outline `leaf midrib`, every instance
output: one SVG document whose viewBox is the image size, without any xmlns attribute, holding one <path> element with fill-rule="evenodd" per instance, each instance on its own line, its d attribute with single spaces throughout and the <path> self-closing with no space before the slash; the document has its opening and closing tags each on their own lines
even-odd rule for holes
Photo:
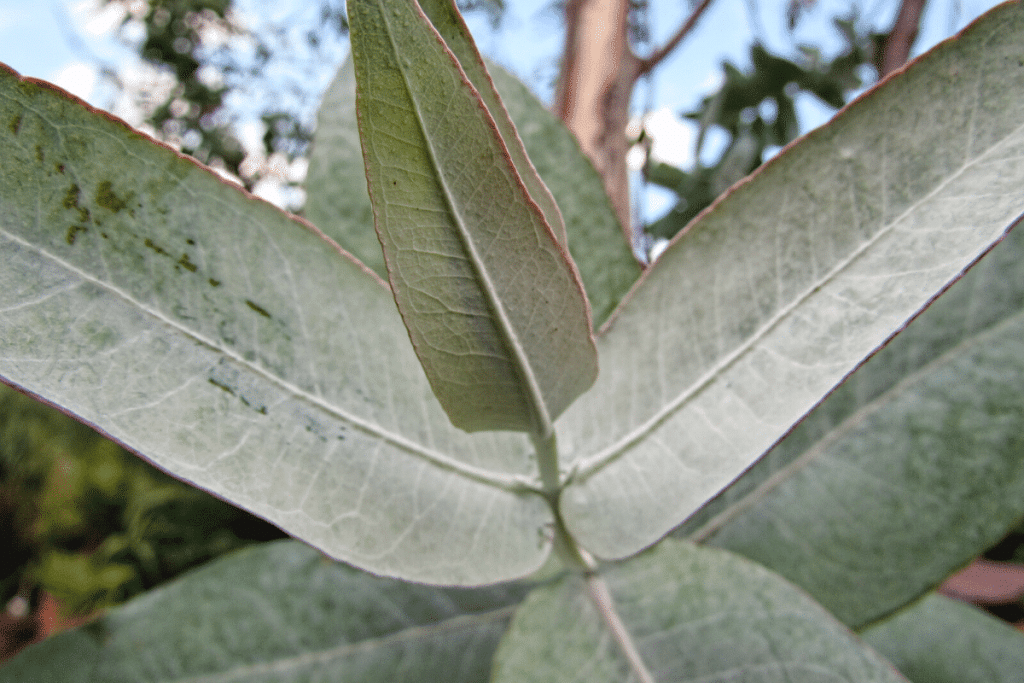
<svg viewBox="0 0 1024 683">
<path fill-rule="evenodd" d="M 538 492 L 536 484 L 526 477 L 515 475 L 502 475 L 467 464 L 416 443 L 330 403 L 246 360 L 234 351 L 222 346 L 139 301 L 123 290 L 77 267 L 58 256 L 6 230 L 0 230 L 0 235 L 37 253 L 69 272 L 94 285 L 114 295 L 187 338 L 209 348 L 281 389 L 287 394 L 305 402 L 397 448 L 470 480 L 513 493 Z"/>
<path fill-rule="evenodd" d="M 515 359 L 515 368 L 519 378 L 526 386 L 533 414 L 532 419 L 534 430 L 540 439 L 548 439 L 553 432 L 553 421 L 544 400 L 536 375 L 495 287 L 475 247 L 470 230 L 457 206 L 444 175 L 439 171 L 440 167 L 432 138 L 425 127 L 420 105 L 409 82 L 405 69 L 399 68 L 407 94 L 415 110 L 415 118 L 418 125 L 438 183 L 443 191 L 444 197 L 463 246 L 469 256 L 468 260 L 490 307 L 505 346 Z M 491 118 L 491 126 L 498 137 L 498 128 L 482 99 L 452 52 L 444 43 L 443 39 L 418 7 L 412 11 L 419 11 L 430 29 L 456 67 L 463 81 L 475 95 L 476 101 L 485 115 Z M 400 63 L 399 52 L 387 13 L 382 11 L 381 15 L 387 27 L 386 33 L 394 54 Z M 518 182 L 523 195 L 538 215 L 542 215 L 518 175 L 518 170 L 513 167 L 514 177 Z M 510 154 L 504 149 L 505 156 L 512 164 Z"/>
<path fill-rule="evenodd" d="M 940 193 L 951 183 L 982 162 L 1005 142 L 1024 131 L 1024 123 L 1009 132 L 963 165 L 929 192 L 916 201 L 818 280 L 807 287 L 803 293 L 782 309 L 747 340 L 726 356 L 677 397 L 639 426 L 622 437 L 609 447 L 588 458 L 576 460 L 568 481 L 582 481 L 592 476 L 628 452 L 636 445 L 657 429 L 692 398 L 707 388 L 750 351 L 776 327 L 820 289 L 831 282 L 857 260 L 880 239 L 887 235 L 907 217 Z M 938 292 L 920 307 L 911 317 L 915 316 L 944 291 Z M 1006 231 L 1024 218 L 1023 214 L 1008 222 Z M 985 254 L 986 250 L 963 269 L 968 268 Z M 700 229 L 699 224 L 694 224 L 694 229 Z M 646 278 L 636 285 L 642 286 Z M 614 329 L 609 326 L 609 334 Z"/>
</svg>

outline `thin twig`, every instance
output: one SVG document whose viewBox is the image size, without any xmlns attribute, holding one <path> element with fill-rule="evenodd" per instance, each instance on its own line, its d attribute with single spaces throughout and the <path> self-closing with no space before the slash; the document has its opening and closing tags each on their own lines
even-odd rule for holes
<svg viewBox="0 0 1024 683">
<path fill-rule="evenodd" d="M 639 60 L 637 76 L 642 76 L 651 71 L 692 31 L 698 21 L 711 4 L 712 0 L 702 0 L 700 4 L 695 8 L 674 36 L 662 47 L 647 57 Z"/>
<path fill-rule="evenodd" d="M 907 60 L 918 34 L 921 20 L 926 0 L 903 0 L 899 13 L 892 30 L 886 39 L 883 48 L 883 53 L 878 65 L 880 78 L 902 66 Z"/>
</svg>

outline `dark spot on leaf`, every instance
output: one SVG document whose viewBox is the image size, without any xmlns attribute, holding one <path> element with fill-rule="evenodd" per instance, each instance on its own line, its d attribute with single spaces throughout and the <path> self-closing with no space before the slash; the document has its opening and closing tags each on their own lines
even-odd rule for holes
<svg viewBox="0 0 1024 683">
<path fill-rule="evenodd" d="M 165 256 L 168 255 L 166 251 L 158 245 L 154 243 L 151 239 L 147 238 L 144 241 L 145 246 L 151 249 L 158 254 Z"/>
<path fill-rule="evenodd" d="M 197 272 L 197 267 L 195 264 L 191 263 L 187 254 L 183 254 L 181 258 L 177 263 L 184 268 L 192 272 Z"/>
<path fill-rule="evenodd" d="M 70 210 L 79 206 L 78 201 L 80 194 L 80 187 L 76 184 L 72 184 L 68 189 L 62 203 L 65 209 Z"/>
<path fill-rule="evenodd" d="M 98 187 L 96 195 L 96 202 L 101 206 L 115 213 L 119 212 L 127 206 L 127 199 L 117 196 L 110 181 L 102 181 Z"/>
<path fill-rule="evenodd" d="M 77 225 L 73 225 L 69 227 L 66 236 L 66 241 L 69 245 L 73 245 L 75 243 L 78 233 L 84 233 L 89 230 L 84 226 Z"/>
<path fill-rule="evenodd" d="M 272 317 L 269 312 L 250 300 L 246 299 L 245 302 L 252 310 L 265 317 L 270 318 Z"/>
<path fill-rule="evenodd" d="M 103 239 L 108 239 L 108 235 L 106 233 L 102 232 L 100 234 Z"/>
<path fill-rule="evenodd" d="M 40 163 L 44 162 L 45 157 L 43 149 L 41 145 L 36 145 L 35 148 L 37 161 Z"/>
<path fill-rule="evenodd" d="M 21 115 L 15 115 L 11 120 L 10 125 L 10 129 L 13 134 L 18 135 L 21 126 L 22 120 Z"/>
<path fill-rule="evenodd" d="M 190 238 L 187 238 L 186 241 L 187 244 L 191 246 L 193 246 L 196 244 L 194 239 Z"/>
<path fill-rule="evenodd" d="M 220 286 L 222 282 L 213 278 L 209 278 L 208 281 L 211 286 L 216 287 Z"/>
<path fill-rule="evenodd" d="M 57 164 L 55 167 L 58 172 L 62 174 L 64 174 L 67 167 L 63 164 Z"/>
<path fill-rule="evenodd" d="M 213 378 L 208 378 L 209 383 L 215 386 L 232 395 L 236 395 L 235 394 L 234 390 L 228 386 L 218 381 Z"/>
</svg>

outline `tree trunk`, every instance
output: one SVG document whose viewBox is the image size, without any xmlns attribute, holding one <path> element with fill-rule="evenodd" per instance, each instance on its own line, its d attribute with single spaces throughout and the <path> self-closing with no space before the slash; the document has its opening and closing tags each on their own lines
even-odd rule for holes
<svg viewBox="0 0 1024 683">
<path fill-rule="evenodd" d="M 639 73 L 639 61 L 630 48 L 628 40 L 628 0 L 569 0 L 565 11 L 567 32 L 559 85 L 554 110 L 577 138 L 583 150 L 602 177 L 613 207 L 628 238 L 632 244 L 631 216 L 626 158 L 628 143 L 625 132 L 628 121 L 631 94 Z"/>
</svg>

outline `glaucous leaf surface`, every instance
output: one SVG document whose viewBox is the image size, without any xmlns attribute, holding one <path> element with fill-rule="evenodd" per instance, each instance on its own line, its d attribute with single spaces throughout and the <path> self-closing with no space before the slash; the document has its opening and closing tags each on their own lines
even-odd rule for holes
<svg viewBox="0 0 1024 683">
<path fill-rule="evenodd" d="M 750 557 L 797 583 L 849 625 L 859 628 L 918 598 L 1005 535 L 1024 513 L 1024 391 L 1024 229 L 1018 227 L 893 340 L 848 379 L 745 476 L 680 531 Z"/>
<path fill-rule="evenodd" d="M 594 326 L 601 325 L 638 277 L 641 271 L 627 244 L 596 171 L 580 150 L 577 142 L 561 121 L 551 114 L 521 82 L 498 65 L 488 63 L 489 72 L 540 176 L 556 197 L 566 224 L 570 252 L 578 268 L 591 306 Z M 350 59 L 345 61 L 322 100 L 306 184 L 307 197 L 305 216 L 382 277 L 386 277 L 383 255 L 373 222 L 356 122 L 354 70 Z"/>
<path fill-rule="evenodd" d="M 554 419 L 595 380 L 597 368 L 589 310 L 575 267 L 520 178 L 533 168 L 516 168 L 492 117 L 458 63 L 417 5 L 403 0 L 357 0 L 348 5 L 361 137 L 377 231 L 381 240 L 396 301 L 431 386 L 454 424 L 464 430 L 523 430 L 548 439 Z"/>
<path fill-rule="evenodd" d="M 633 290 L 599 342 L 602 373 L 593 390 L 567 412 L 558 439 L 567 456 L 568 481 L 560 508 L 570 531 L 582 545 L 601 557 L 624 557 L 657 540 L 740 475 L 826 393 L 995 242 L 1024 211 L 1024 66 L 1019 53 L 1024 34 L 1024 12 L 1019 2 L 1001 6 L 847 108 L 831 124 L 810 134 L 733 190 L 678 237 Z"/>
<path fill-rule="evenodd" d="M 167 470 L 268 519 L 327 553 L 379 573 L 430 582 L 483 583 L 526 575 L 544 562 L 549 550 L 545 529 L 552 517 L 545 501 L 525 489 L 539 481 L 528 438 L 512 433 L 471 436 L 453 427 L 433 396 L 384 283 L 310 227 L 226 183 L 207 170 L 56 89 L 0 71 L 0 377 L 74 414 Z"/>
<path fill-rule="evenodd" d="M 1024 670 L 1024 633 L 974 607 L 935 594 L 902 611 L 890 619 L 863 632 L 862 638 L 894 663 L 912 683 L 1016 683 Z"/>
<path fill-rule="evenodd" d="M 604 570 L 601 575 L 611 601 L 606 605 L 623 629 L 616 635 L 591 594 L 593 586 L 576 575 L 535 591 L 521 605 L 499 647 L 494 666 L 494 683 L 562 682 L 613 683 L 724 683 L 728 681 L 854 683 L 903 681 L 890 664 L 860 642 L 820 606 L 786 581 L 745 559 L 717 549 L 696 547 L 670 538 L 642 555 Z M 619 642 L 628 639 L 636 654 L 631 664 Z"/>
<path fill-rule="evenodd" d="M 0 682 L 95 683 L 179 683 L 186 681 L 277 683 L 317 681 L 357 681 L 361 683 L 485 683 L 489 676 L 493 654 L 515 608 L 527 590 L 526 585 L 508 584 L 481 589 L 443 589 L 376 577 L 329 560 L 309 547 L 294 541 L 280 541 L 228 555 L 112 610 L 87 625 L 54 636 L 26 650 L 0 668 Z"/>
<path fill-rule="evenodd" d="M 374 227 L 356 119 L 354 66 L 349 56 L 342 64 L 322 99 L 312 146 L 305 186 L 307 197 L 303 215 L 384 279 L 387 276 L 382 249 Z"/>
</svg>

